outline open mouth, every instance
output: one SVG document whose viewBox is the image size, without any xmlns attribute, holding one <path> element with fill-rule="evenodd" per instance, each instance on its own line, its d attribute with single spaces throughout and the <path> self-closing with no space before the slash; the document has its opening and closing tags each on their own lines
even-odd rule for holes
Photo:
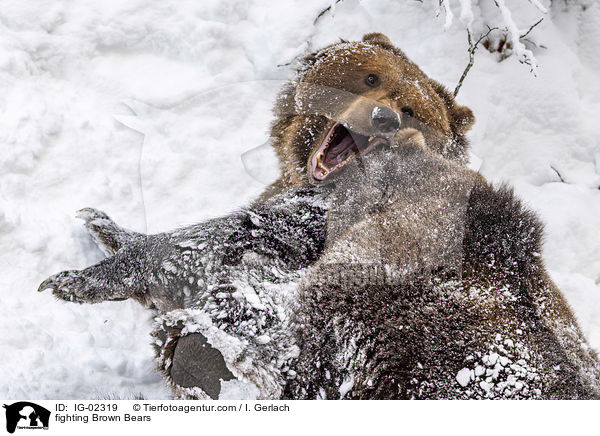
<svg viewBox="0 0 600 436">
<path fill-rule="evenodd" d="M 387 143 L 387 139 L 371 136 L 371 137 L 358 134 L 349 130 L 339 123 L 335 123 L 326 136 L 318 150 L 314 152 L 311 160 L 312 168 L 312 174 L 315 180 L 322 181 L 331 175 L 337 172 L 355 157 L 361 154 L 368 152 L 378 144 Z"/>
</svg>

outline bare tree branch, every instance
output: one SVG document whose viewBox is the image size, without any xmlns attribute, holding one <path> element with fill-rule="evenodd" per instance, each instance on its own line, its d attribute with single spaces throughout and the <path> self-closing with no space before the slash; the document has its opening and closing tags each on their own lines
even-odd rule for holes
<svg viewBox="0 0 600 436">
<path fill-rule="evenodd" d="M 313 22 L 313 25 L 316 25 L 319 19 L 325 14 L 329 11 L 330 11 L 332 7 L 331 5 L 321 11 L 317 16 Z M 336 0 L 335 3 L 336 4 L 342 1 L 343 0 Z"/>
<path fill-rule="evenodd" d="M 552 170 L 556 173 L 559 178 L 560 182 L 565 183 L 567 183 L 563 178 L 559 172 L 554 166 L 550 166 Z M 600 190 L 600 187 L 599 188 Z"/>
<path fill-rule="evenodd" d="M 470 31 L 471 30 L 467 29 L 469 48 L 468 52 L 469 54 L 469 61 L 454 91 L 454 96 L 456 97 L 468 73 L 472 67 L 474 63 L 474 59 L 475 53 L 481 41 L 485 39 L 493 30 L 497 30 L 499 28 L 495 27 L 491 28 L 488 25 L 488 30 L 485 34 L 481 35 L 479 39 L 474 43 L 473 43 Z"/>
<path fill-rule="evenodd" d="M 536 26 L 542 22 L 544 18 L 542 18 L 539 20 L 529 28 L 527 32 L 519 37 L 521 39 L 526 37 Z"/>
</svg>

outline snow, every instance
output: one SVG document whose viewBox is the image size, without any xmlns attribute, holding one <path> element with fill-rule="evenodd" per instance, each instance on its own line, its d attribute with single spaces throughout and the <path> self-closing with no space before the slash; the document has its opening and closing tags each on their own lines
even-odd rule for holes
<svg viewBox="0 0 600 436">
<path fill-rule="evenodd" d="M 253 384 L 249 382 L 245 382 L 234 379 L 227 381 L 221 381 L 221 391 L 219 395 L 219 400 L 233 400 L 242 398 L 247 399 L 257 399 L 259 396 L 259 391 L 257 387 Z"/>
<path fill-rule="evenodd" d="M 501 334 L 497 334 L 487 353 L 476 352 L 476 356 L 468 356 L 464 359 L 467 366 L 463 367 L 456 375 L 456 381 L 461 388 L 469 387 L 465 392 L 469 398 L 500 398 L 505 399 L 538 398 L 541 393 L 540 386 L 541 378 L 535 365 L 531 365 L 532 353 L 523 343 L 517 342 L 504 338 Z"/>
<path fill-rule="evenodd" d="M 457 381 L 462 387 L 466 387 L 470 382 L 472 378 L 472 371 L 468 368 L 463 368 L 457 373 L 456 377 Z"/>
<path fill-rule="evenodd" d="M 340 398 L 343 399 L 348 392 L 353 388 L 354 384 L 354 380 L 352 376 L 349 376 L 349 377 L 343 380 L 342 383 L 339 388 Z"/>
<path fill-rule="evenodd" d="M 514 52 L 517 57 L 523 60 L 523 62 L 528 63 L 531 67 L 533 72 L 537 72 L 537 62 L 531 50 L 527 50 L 524 44 L 520 40 L 520 35 L 524 35 L 526 31 L 521 32 L 518 28 L 512 16 L 512 13 L 506 4 L 505 0 L 495 0 L 502 14 L 503 19 L 510 35 L 510 42 L 512 43 Z"/>
<path fill-rule="evenodd" d="M 428 74 L 453 89 L 468 61 L 465 25 L 471 26 L 474 36 L 487 25 L 505 27 L 500 9 L 493 4 L 445 0 L 442 6 L 461 19 L 448 21 L 437 0 L 410 2 L 323 0 L 266 2 L 234 0 L 144 2 L 140 0 L 95 2 L 58 0 L 34 2 L 5 0 L 0 11 L 0 189 L 0 352 L 0 398 L 96 398 L 109 395 L 166 398 L 171 394 L 155 370 L 150 335 L 152 314 L 132 302 L 79 305 L 57 302 L 49 293 L 37 294 L 37 285 L 49 275 L 65 269 L 83 268 L 103 258 L 74 214 L 86 205 L 105 210 L 116 222 L 139 232 L 157 232 L 227 213 L 255 198 L 277 174 L 276 158 L 267 146 L 270 108 L 283 79 L 291 77 L 295 57 L 340 39 L 355 40 L 367 32 L 382 31 Z M 516 31 L 526 30 L 541 17 L 545 20 L 527 36 L 538 46 L 527 45 L 538 65 L 536 77 L 513 55 L 504 60 L 480 47 L 457 100 L 473 109 L 478 121 L 470 134 L 473 150 L 472 162 L 491 182 L 508 182 L 547 225 L 543 257 L 552 277 L 570 302 L 592 347 L 600 351 L 600 238 L 597 231 L 600 206 L 600 134 L 596 123 L 600 107 L 600 4 L 594 2 L 504 1 Z M 457 375 L 457 381 L 474 380 L 485 393 L 491 388 L 479 357 Z M 525 389 L 500 356 L 498 370 L 507 375 L 501 389 Z M 312 25 L 317 14 L 331 4 L 336 8 Z M 222 394 L 241 389 L 233 383 Z M 516 375 L 528 373 L 516 363 Z"/>
<path fill-rule="evenodd" d="M 454 15 L 450 7 L 450 0 L 442 0 L 441 4 L 443 5 L 446 16 L 444 27 L 445 30 L 449 29 L 453 22 Z"/>
</svg>

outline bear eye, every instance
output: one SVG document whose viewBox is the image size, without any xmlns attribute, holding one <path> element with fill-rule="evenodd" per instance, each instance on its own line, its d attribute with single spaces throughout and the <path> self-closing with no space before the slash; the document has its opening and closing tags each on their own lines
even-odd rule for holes
<svg viewBox="0 0 600 436">
<path fill-rule="evenodd" d="M 414 117 L 414 113 L 413 109 L 407 106 L 406 106 L 401 109 L 401 111 L 404 115 L 405 114 L 410 117 Z"/>
<path fill-rule="evenodd" d="M 378 76 L 376 74 L 372 73 L 370 74 L 368 74 L 365 78 L 365 82 L 368 86 L 372 87 L 376 87 L 380 84 L 380 80 Z"/>
</svg>

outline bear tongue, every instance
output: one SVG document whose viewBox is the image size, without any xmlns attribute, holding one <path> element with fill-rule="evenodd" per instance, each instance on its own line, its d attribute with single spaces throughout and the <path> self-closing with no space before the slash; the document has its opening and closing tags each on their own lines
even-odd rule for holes
<svg viewBox="0 0 600 436">
<path fill-rule="evenodd" d="M 342 162 L 346 159 L 348 155 L 356 145 L 351 135 L 349 134 L 344 136 L 342 140 L 338 143 L 328 148 L 325 153 L 324 159 L 324 163 L 330 167 L 338 164 Z"/>
</svg>

